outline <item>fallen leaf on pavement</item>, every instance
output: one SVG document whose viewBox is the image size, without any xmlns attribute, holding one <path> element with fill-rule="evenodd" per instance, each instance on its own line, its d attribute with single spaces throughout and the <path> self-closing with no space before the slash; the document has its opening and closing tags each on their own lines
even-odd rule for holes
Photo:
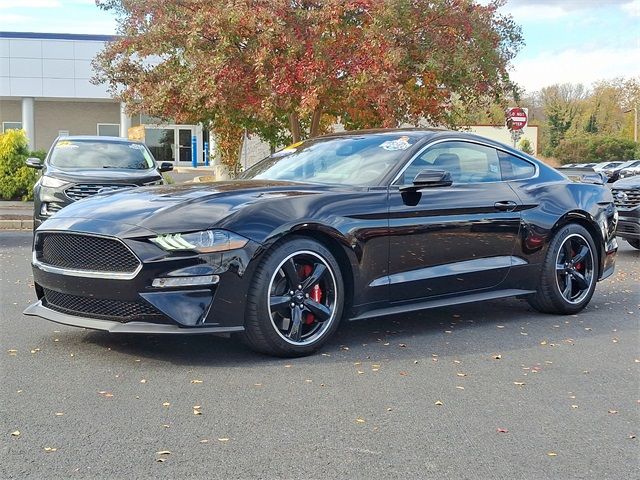
<svg viewBox="0 0 640 480">
<path fill-rule="evenodd" d="M 435 405 L 440 406 L 444 405 L 443 404 L 443 402 L 439 400 L 435 402 Z"/>
<path fill-rule="evenodd" d="M 228 442 L 229 440 L 229 438 L 224 437 L 222 438 L 218 438 L 218 441 L 223 442 Z"/>
<path fill-rule="evenodd" d="M 508 433 L 508 429 L 502 428 L 497 428 L 497 432 L 500 433 Z"/>
<path fill-rule="evenodd" d="M 47 452 L 53 452 L 57 451 L 57 448 L 49 447 L 44 447 L 44 451 Z"/>
<path fill-rule="evenodd" d="M 163 401 L 162 406 L 167 407 L 171 405 L 170 402 L 164 402 Z"/>
<path fill-rule="evenodd" d="M 557 455 L 557 453 L 553 452 L 548 452 L 547 455 L 551 457 L 556 457 Z"/>
<path fill-rule="evenodd" d="M 514 385 L 519 386 L 523 386 L 526 384 L 523 382 L 514 382 L 513 381 Z"/>
<path fill-rule="evenodd" d="M 18 436 L 20 436 L 20 431 L 17 430 L 13 432 L 12 431 L 11 436 L 17 437 Z"/>
<path fill-rule="evenodd" d="M 616 410 L 608 410 L 608 413 L 611 414 L 616 414 L 619 412 Z"/>
<path fill-rule="evenodd" d="M 498 355 L 494 355 L 493 358 L 498 360 L 502 359 L 502 358 L 501 354 L 496 354 Z"/>
<path fill-rule="evenodd" d="M 171 453 L 171 452 L 167 450 L 164 450 L 156 452 L 156 455 L 170 455 Z"/>
<path fill-rule="evenodd" d="M 355 422 L 358 423 L 365 423 L 365 420 L 362 418 L 356 418 Z"/>
</svg>

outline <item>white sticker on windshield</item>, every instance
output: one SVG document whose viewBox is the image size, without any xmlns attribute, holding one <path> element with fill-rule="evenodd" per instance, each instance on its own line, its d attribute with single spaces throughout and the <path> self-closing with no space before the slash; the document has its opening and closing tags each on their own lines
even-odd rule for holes
<svg viewBox="0 0 640 480">
<path fill-rule="evenodd" d="M 389 140 L 384 142 L 379 146 L 382 148 L 389 151 L 395 151 L 404 150 L 408 149 L 411 145 L 409 142 L 409 136 L 403 136 L 395 140 Z"/>
<path fill-rule="evenodd" d="M 129 147 L 130 148 L 140 150 L 145 150 L 144 146 L 140 144 L 133 144 L 133 143 L 128 145 Z"/>
</svg>

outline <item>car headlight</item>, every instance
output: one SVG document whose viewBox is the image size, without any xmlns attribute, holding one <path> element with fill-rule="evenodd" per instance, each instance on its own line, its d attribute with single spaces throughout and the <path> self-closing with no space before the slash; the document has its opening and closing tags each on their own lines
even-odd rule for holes
<svg viewBox="0 0 640 480">
<path fill-rule="evenodd" d="M 46 187 L 57 188 L 61 187 L 69 183 L 69 182 L 53 177 L 44 175 L 40 181 L 42 186 Z"/>
<path fill-rule="evenodd" d="M 170 251 L 196 251 L 200 253 L 209 253 L 226 251 L 244 247 L 249 240 L 230 231 L 220 230 L 207 230 L 198 232 L 161 235 L 151 239 L 151 241 L 165 250 Z"/>
</svg>

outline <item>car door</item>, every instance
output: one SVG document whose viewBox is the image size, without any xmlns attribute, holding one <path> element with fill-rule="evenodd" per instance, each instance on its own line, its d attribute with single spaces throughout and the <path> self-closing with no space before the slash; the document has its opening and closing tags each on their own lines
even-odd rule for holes
<svg viewBox="0 0 640 480">
<path fill-rule="evenodd" d="M 497 151 L 492 147 L 468 141 L 451 140 L 441 141 L 426 147 L 414 157 L 391 185 L 389 193 L 389 222 L 390 246 L 388 283 L 391 302 L 402 301 L 490 288 L 500 284 L 509 272 L 520 226 L 519 199 L 507 183 L 502 181 Z M 428 187 L 414 193 L 401 192 L 399 186 L 411 183 L 416 174 L 423 169 L 436 169 L 449 171 L 454 184 L 443 187 Z"/>
</svg>

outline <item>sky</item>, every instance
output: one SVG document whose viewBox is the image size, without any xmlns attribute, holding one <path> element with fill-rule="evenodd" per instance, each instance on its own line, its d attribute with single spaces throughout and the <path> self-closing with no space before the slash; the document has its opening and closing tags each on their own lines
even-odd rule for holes
<svg viewBox="0 0 640 480">
<path fill-rule="evenodd" d="M 582 83 L 589 87 L 595 81 L 617 77 L 627 78 L 640 76 L 640 0 L 508 0 L 501 13 L 510 14 L 521 27 L 526 44 L 513 62 L 511 78 L 529 93 L 555 83 Z M 113 14 L 99 9 L 93 0 L 0 0 L 0 31 L 108 34 L 115 34 L 116 24 Z M 483 4 L 489 0 L 478 0 Z"/>
</svg>

